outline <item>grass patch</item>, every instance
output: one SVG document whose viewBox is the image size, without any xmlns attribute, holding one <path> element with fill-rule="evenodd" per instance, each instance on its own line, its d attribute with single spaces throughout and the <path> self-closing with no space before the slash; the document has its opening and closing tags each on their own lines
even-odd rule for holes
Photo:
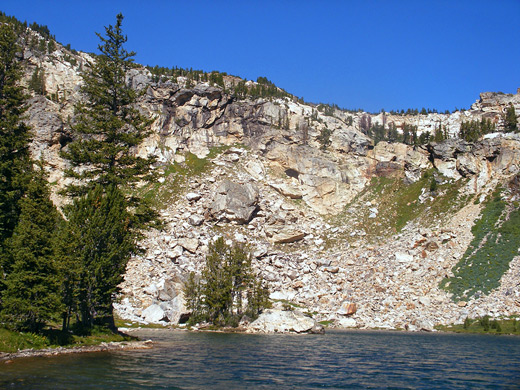
<svg viewBox="0 0 520 390">
<path fill-rule="evenodd" d="M 480 294 L 487 294 L 492 290 L 499 287 L 500 279 L 509 268 L 509 263 L 518 253 L 520 246 L 520 209 L 513 203 L 509 204 L 501 198 L 503 189 L 498 188 L 486 202 L 479 218 L 471 229 L 474 237 L 460 261 L 453 268 L 453 277 L 444 279 L 439 286 L 452 293 L 452 300 L 467 300 Z"/>
<path fill-rule="evenodd" d="M 162 183 L 158 181 L 147 185 L 140 189 L 141 195 L 145 201 L 150 202 L 150 204 L 159 209 L 163 209 L 173 200 L 177 199 L 182 190 L 185 186 L 188 178 L 201 175 L 207 169 L 211 162 L 206 159 L 201 159 L 190 153 L 186 153 L 184 162 L 180 163 L 175 162 L 164 167 L 164 173 L 161 175 L 164 180 Z"/>
<path fill-rule="evenodd" d="M 176 200 L 186 187 L 187 182 L 191 178 L 200 176 L 204 173 L 208 172 L 212 167 L 212 160 L 220 155 L 232 147 L 245 149 L 246 147 L 242 145 L 234 145 L 232 146 L 224 145 L 211 148 L 208 154 L 205 158 L 199 158 L 190 152 L 184 154 L 185 161 L 181 163 L 174 162 L 163 167 L 163 172 L 160 176 L 165 180 L 162 183 L 158 181 L 154 183 L 147 184 L 139 190 L 141 196 L 154 207 L 157 209 L 165 209 L 171 202 Z"/>
<path fill-rule="evenodd" d="M 0 352 L 5 352 L 10 353 L 25 349 L 39 349 L 52 348 L 62 346 L 68 347 L 97 345 L 102 343 L 126 341 L 136 340 L 137 338 L 120 333 L 115 333 L 106 328 L 100 327 L 95 327 L 87 333 L 89 334 L 78 334 L 64 333 L 59 330 L 53 329 L 48 329 L 39 334 L 12 331 L 4 328 L 0 328 Z"/>
<path fill-rule="evenodd" d="M 331 326 L 330 325 L 334 322 L 330 320 L 322 320 L 324 321 L 319 321 L 319 325 L 320 324 L 325 327 Z"/>
<path fill-rule="evenodd" d="M 289 310 L 300 309 L 304 309 L 304 307 L 300 305 L 290 301 L 283 299 L 276 299 L 272 301 L 275 302 L 281 302 L 283 307 L 283 310 Z"/>
<path fill-rule="evenodd" d="M 520 334 L 520 321 L 515 317 L 496 319 L 492 319 L 488 316 L 474 319 L 466 318 L 464 324 L 448 325 L 447 326 L 439 325 L 435 327 L 437 330 L 449 332 L 462 333 L 487 334 Z"/>
<path fill-rule="evenodd" d="M 82 336 L 76 335 L 72 335 L 72 339 L 69 346 L 86 346 L 97 345 L 102 343 L 127 341 L 136 340 L 138 338 L 121 333 L 115 333 L 108 329 L 99 327 L 94 327 L 90 333 L 90 334 Z"/>
<path fill-rule="evenodd" d="M 51 345 L 49 340 L 46 336 L 30 333 L 22 333 L 11 331 L 0 327 L 0 351 L 9 353 L 16 352 L 19 350 L 34 348 L 32 349 L 40 349 L 47 348 Z"/>
<path fill-rule="evenodd" d="M 186 186 L 187 181 L 191 178 L 199 176 L 208 171 L 212 166 L 211 160 L 224 152 L 232 146 L 220 146 L 211 148 L 207 158 L 198 158 L 196 155 L 189 152 L 184 155 L 185 161 L 181 163 L 175 162 L 164 167 L 164 171 L 161 176 L 164 180 L 162 183 L 158 182 L 147 184 L 139 190 L 141 196 L 153 206 L 158 209 L 165 209 L 172 201 L 176 200 Z"/>
</svg>

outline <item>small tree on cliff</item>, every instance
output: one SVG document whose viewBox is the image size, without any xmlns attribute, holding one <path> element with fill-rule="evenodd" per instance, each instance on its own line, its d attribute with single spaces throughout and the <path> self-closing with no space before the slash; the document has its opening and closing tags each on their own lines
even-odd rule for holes
<svg viewBox="0 0 520 390">
<path fill-rule="evenodd" d="M 332 133 L 326 126 L 325 127 L 321 129 L 320 134 L 317 138 L 320 144 L 320 148 L 323 152 L 324 151 L 326 150 L 329 145 L 330 147 L 331 142 L 330 138 Z"/>
<path fill-rule="evenodd" d="M 270 306 L 268 289 L 263 281 L 256 276 L 252 270 L 251 257 L 245 246 L 237 244 L 230 246 L 225 243 L 221 236 L 210 247 L 200 281 L 196 280 L 193 273 L 189 276 L 184 289 L 184 293 L 188 308 L 193 312 L 189 321 L 193 323 L 203 321 L 220 326 L 237 326 L 241 318 L 246 315 L 254 320 L 263 309 Z"/>
<path fill-rule="evenodd" d="M 506 111 L 505 116 L 505 123 L 504 127 L 506 132 L 508 132 L 517 131 L 518 129 L 516 113 L 514 106 L 510 104 Z"/>
</svg>

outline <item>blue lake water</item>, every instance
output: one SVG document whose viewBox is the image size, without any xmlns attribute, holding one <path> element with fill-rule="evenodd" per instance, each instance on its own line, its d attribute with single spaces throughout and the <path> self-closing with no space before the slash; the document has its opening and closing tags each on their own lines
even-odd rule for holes
<svg viewBox="0 0 520 390">
<path fill-rule="evenodd" d="M 151 338 L 157 342 L 156 347 L 149 350 L 122 351 L 102 353 L 90 353 L 44 358 L 19 359 L 10 364 L 0 364 L 0 389 L 14 389 L 349 389 L 353 388 L 424 389 L 520 389 L 520 336 L 495 336 L 362 331 L 331 331 L 324 335 L 263 335 L 200 333 L 190 333 L 178 331 L 141 331 L 142 338 Z"/>
</svg>

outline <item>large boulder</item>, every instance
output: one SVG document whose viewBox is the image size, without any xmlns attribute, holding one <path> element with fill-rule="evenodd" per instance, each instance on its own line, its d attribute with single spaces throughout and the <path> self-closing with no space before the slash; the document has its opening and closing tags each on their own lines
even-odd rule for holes
<svg viewBox="0 0 520 390">
<path fill-rule="evenodd" d="M 356 320 L 350 317 L 346 317 L 348 318 L 340 318 L 338 322 L 339 326 L 343 328 L 353 328 L 357 327 L 357 324 Z"/>
<path fill-rule="evenodd" d="M 341 128 L 339 131 L 334 132 L 331 138 L 332 146 L 339 151 L 345 153 L 352 153 L 363 156 L 367 155 L 368 150 L 370 150 L 372 146 L 372 140 L 364 134 L 357 130 Z"/>
<path fill-rule="evenodd" d="M 200 244 L 198 239 L 194 238 L 182 238 L 178 240 L 178 244 L 183 248 L 189 252 L 191 253 L 195 253 Z"/>
<path fill-rule="evenodd" d="M 179 294 L 173 299 L 165 304 L 161 305 L 164 309 L 165 314 L 171 324 L 178 324 L 185 321 L 189 318 L 190 312 L 187 308 L 185 300 L 183 294 Z"/>
<path fill-rule="evenodd" d="M 263 312 L 256 320 L 249 325 L 249 330 L 253 332 L 274 333 L 288 333 L 293 332 L 297 333 L 316 332 L 320 331 L 320 327 L 314 319 L 305 315 L 299 311 L 291 311 L 268 309 Z"/>
<path fill-rule="evenodd" d="M 157 323 L 166 319 L 167 319 L 165 312 L 161 306 L 157 304 L 152 304 L 144 310 L 143 309 L 142 315 L 143 319 L 147 322 L 152 323 Z"/>
<path fill-rule="evenodd" d="M 250 183 L 242 184 L 236 183 L 229 180 L 224 180 L 218 187 L 213 201 L 210 207 L 210 212 L 213 217 L 218 220 L 223 221 L 235 222 L 239 224 L 246 224 L 251 220 L 258 206 L 258 201 L 259 193 L 257 187 Z"/>
<path fill-rule="evenodd" d="M 339 309 L 337 313 L 341 315 L 347 316 L 351 316 L 357 312 L 357 307 L 356 303 L 351 302 L 347 301 L 343 301 L 345 302 L 342 302 Z"/>
<path fill-rule="evenodd" d="M 168 279 L 162 279 L 156 284 L 157 292 L 157 299 L 161 301 L 169 301 L 175 298 L 178 294 L 178 288 L 172 280 Z"/>
</svg>

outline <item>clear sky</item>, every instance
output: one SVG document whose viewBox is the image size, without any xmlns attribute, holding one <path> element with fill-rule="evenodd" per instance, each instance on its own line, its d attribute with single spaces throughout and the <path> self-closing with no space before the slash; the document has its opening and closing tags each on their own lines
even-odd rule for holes
<svg viewBox="0 0 520 390">
<path fill-rule="evenodd" d="M 361 108 L 371 111 L 427 107 L 442 110 L 469 107 L 484 90 L 515 93 L 520 84 L 520 0 L 356 0 L 352 1 L 268 0 L 199 0 L 168 1 L 106 0 L 73 1 L 53 0 L 1 0 L 0 10 L 21 20 L 47 25 L 58 41 L 83 51 L 96 52 L 99 41 L 94 32 L 104 32 L 103 26 L 115 23 L 115 15 L 121 11 L 125 17 L 123 28 L 128 37 L 127 49 L 137 52 L 136 61 L 143 64 L 201 69 L 206 71 L 217 70 L 254 80 L 263 75 L 289 92 L 312 102 L 335 103 L 344 108 Z"/>
</svg>

